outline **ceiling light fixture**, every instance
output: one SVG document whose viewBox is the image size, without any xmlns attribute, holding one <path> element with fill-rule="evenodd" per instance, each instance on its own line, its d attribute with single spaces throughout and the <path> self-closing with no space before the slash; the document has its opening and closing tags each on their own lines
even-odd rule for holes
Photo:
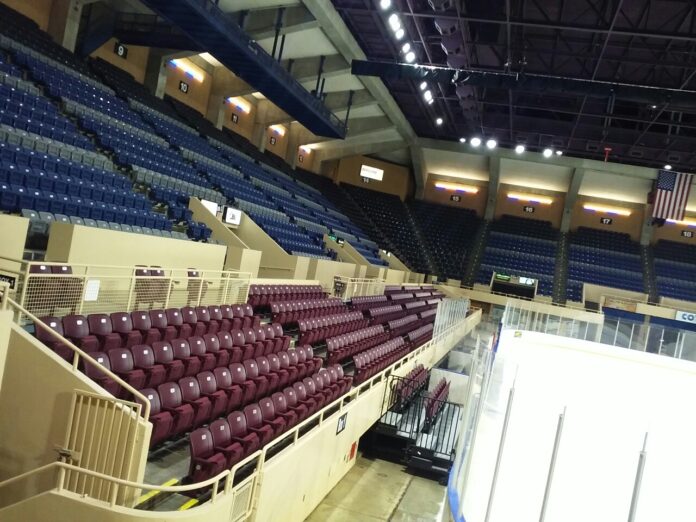
<svg viewBox="0 0 696 522">
<path fill-rule="evenodd" d="M 668 164 L 664 166 L 664 169 L 667 170 L 671 170 L 672 168 L 673 167 L 669 164 Z"/>
<path fill-rule="evenodd" d="M 564 153 L 560 150 L 556 150 L 555 153 L 558 156 L 560 156 Z"/>
<path fill-rule="evenodd" d="M 423 81 L 420 85 L 420 90 L 423 91 L 427 88 L 427 82 Z"/>
<path fill-rule="evenodd" d="M 423 95 L 425 100 L 428 102 L 430 102 L 433 98 L 432 92 L 430 90 L 426 90 Z"/>
<path fill-rule="evenodd" d="M 582 205 L 584 210 L 617 215 L 629 217 L 631 214 L 631 210 L 624 208 L 618 207 L 614 207 L 603 205 L 591 203 L 586 203 Z"/>
<path fill-rule="evenodd" d="M 412 50 L 405 55 L 405 58 L 408 63 L 413 63 L 411 62 L 415 61 L 416 56 L 414 52 Z"/>
<path fill-rule="evenodd" d="M 486 147 L 491 150 L 496 148 L 497 146 L 497 141 L 494 139 L 490 139 L 486 141 Z"/>
<path fill-rule="evenodd" d="M 553 152 L 550 148 L 545 148 L 542 153 L 544 157 L 548 158 L 552 156 Z"/>
<path fill-rule="evenodd" d="M 405 42 L 407 43 L 404 43 L 401 49 L 401 50 L 403 53 L 407 53 L 410 51 L 411 47 L 410 43 L 409 42 Z"/>
<path fill-rule="evenodd" d="M 471 146 L 475 148 L 480 146 L 482 141 L 481 140 L 479 137 L 472 137 L 470 141 Z"/>
<path fill-rule="evenodd" d="M 515 151 L 517 154 L 521 154 L 525 152 L 525 146 L 521 144 L 519 144 L 515 147 Z"/>
<path fill-rule="evenodd" d="M 476 194 L 479 192 L 479 188 L 475 186 L 467 185 L 460 184 L 441 181 L 437 181 L 435 184 L 435 188 L 459 192 L 468 193 L 472 194 Z"/>
<path fill-rule="evenodd" d="M 395 31 L 395 37 L 397 40 L 401 40 L 405 35 L 405 32 L 403 28 L 400 28 Z"/>
<path fill-rule="evenodd" d="M 401 27 L 401 21 L 399 17 L 396 13 L 394 13 L 388 17 L 388 22 L 391 28 L 394 32 L 398 31 Z"/>
<path fill-rule="evenodd" d="M 443 118 L 439 117 L 435 120 L 436 125 L 440 126 L 441 125 L 443 124 Z"/>
<path fill-rule="evenodd" d="M 232 105 L 243 113 L 248 114 L 251 110 L 251 104 L 246 100 L 240 97 L 229 97 L 225 100 L 228 104 Z"/>
<path fill-rule="evenodd" d="M 460 143 L 466 143 L 466 141 L 467 141 L 465 137 L 461 137 L 459 140 Z"/>
<path fill-rule="evenodd" d="M 380 6 L 382 10 L 386 10 L 390 8 L 392 3 L 391 0 L 380 0 Z"/>
<path fill-rule="evenodd" d="M 685 226 L 689 226 L 696 227 L 696 220 L 687 218 L 682 219 L 684 220 L 678 220 L 666 219 L 667 223 Z"/>
<path fill-rule="evenodd" d="M 511 199 L 547 205 L 551 204 L 553 202 L 553 198 L 545 196 L 533 194 L 518 193 L 514 192 L 508 193 L 508 198 Z"/>
</svg>

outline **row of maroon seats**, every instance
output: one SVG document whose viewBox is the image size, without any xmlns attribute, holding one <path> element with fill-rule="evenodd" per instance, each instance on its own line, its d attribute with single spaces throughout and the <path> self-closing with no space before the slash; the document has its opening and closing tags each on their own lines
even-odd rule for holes
<svg viewBox="0 0 696 522">
<path fill-rule="evenodd" d="M 414 330 L 410 331 L 407 335 L 407 340 L 411 346 L 411 350 L 414 350 L 427 342 L 432 339 L 433 331 L 434 326 L 433 323 L 428 323 Z"/>
<path fill-rule="evenodd" d="M 205 428 L 200 428 L 191 433 L 189 441 L 191 456 L 189 475 L 192 482 L 199 482 L 215 476 L 239 462 L 307 418 L 326 405 L 336 400 L 350 389 L 352 379 L 343 375 L 341 365 L 335 365 L 319 372 L 314 376 L 263 399 L 256 403 L 247 405 L 243 410 L 230 413 L 226 419 L 218 419 Z"/>
<path fill-rule="evenodd" d="M 300 320 L 310 318 L 334 314 L 348 310 L 348 307 L 344 304 L 340 298 L 325 298 L 323 299 L 318 299 L 295 301 L 284 301 L 274 302 L 270 304 L 271 314 L 271 320 L 284 325 L 296 323 Z"/>
<path fill-rule="evenodd" d="M 428 305 L 426 301 L 412 301 L 404 304 L 404 308 L 406 312 L 411 313 L 417 313 L 426 310 L 431 309 L 432 305 Z"/>
<path fill-rule="evenodd" d="M 200 336 L 234 329 L 260 327 L 260 318 L 253 315 L 253 311 L 249 305 L 224 305 L 222 306 L 171 308 L 164 310 L 118 312 L 110 314 L 92 314 L 87 316 L 72 314 L 62 318 L 54 317 L 43 317 L 42 321 L 61 335 L 66 337 L 85 351 L 97 351 L 120 347 L 128 347 L 140 344 L 151 344 L 157 341 Z M 37 337 L 44 342 L 54 340 L 44 331 L 37 327 Z"/>
<path fill-rule="evenodd" d="M 407 286 L 403 285 L 387 285 L 385 287 L 384 294 L 389 295 L 394 293 L 398 293 L 406 291 L 426 291 L 437 292 L 432 285 Z"/>
<path fill-rule="evenodd" d="M 397 380 L 394 390 L 394 398 L 397 408 L 402 408 L 411 401 L 416 394 L 423 388 L 427 381 L 428 377 L 428 372 L 420 363 L 402 379 Z"/>
<path fill-rule="evenodd" d="M 392 320 L 387 323 L 391 337 L 395 337 L 403 335 L 417 327 L 417 324 L 419 320 L 418 316 L 414 314 Z"/>
<path fill-rule="evenodd" d="M 367 309 L 367 315 L 370 319 L 370 324 L 380 324 L 387 323 L 388 321 L 402 317 L 404 313 L 403 306 L 399 304 L 392 305 L 380 306 Z"/>
<path fill-rule="evenodd" d="M 267 285 L 251 284 L 249 289 L 247 302 L 254 308 L 268 306 L 271 302 L 278 301 L 282 301 L 308 299 L 316 299 L 325 298 L 326 296 L 320 285 Z"/>
<path fill-rule="evenodd" d="M 435 421 L 438 415 L 444 406 L 448 396 L 450 383 L 444 378 L 442 378 L 431 392 L 429 393 L 425 403 L 425 421 L 426 427 L 432 425 Z"/>
<path fill-rule="evenodd" d="M 390 337 L 383 325 L 375 325 L 327 339 L 326 343 L 327 347 L 327 362 L 331 364 L 339 362 L 358 353 L 382 343 L 386 342 Z"/>
<path fill-rule="evenodd" d="M 202 372 L 194 377 L 184 377 L 176 381 L 161 383 L 155 387 L 142 389 L 141 393 L 149 400 L 151 406 L 150 419 L 153 425 L 151 447 L 169 438 L 174 437 L 204 424 L 226 413 L 260 400 L 281 389 L 290 386 L 303 379 L 312 378 L 321 368 L 321 358 L 313 358 L 288 367 L 273 371 L 260 370 L 261 361 L 246 361 L 244 365 L 233 363 L 227 368 L 218 368 L 213 371 Z"/>
<path fill-rule="evenodd" d="M 409 347 L 404 341 L 403 337 L 398 337 L 354 356 L 353 358 L 355 367 L 354 382 L 358 383 L 362 382 L 378 373 L 392 364 L 404 356 L 409 353 Z"/>
<path fill-rule="evenodd" d="M 383 305 L 387 303 L 388 299 L 386 295 L 376 295 L 372 296 L 365 296 L 353 297 L 351 301 L 351 307 L 356 310 L 364 310 L 369 308 L 373 308 L 379 305 Z"/>
<path fill-rule="evenodd" d="M 360 311 L 353 311 L 316 318 L 309 319 L 298 321 L 299 331 L 298 343 L 303 344 L 314 344 L 327 338 L 332 337 L 368 326 L 369 322 Z"/>
</svg>

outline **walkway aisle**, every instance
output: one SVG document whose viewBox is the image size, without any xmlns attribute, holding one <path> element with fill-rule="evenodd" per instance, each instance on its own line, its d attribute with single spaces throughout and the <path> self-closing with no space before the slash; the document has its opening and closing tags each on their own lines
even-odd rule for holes
<svg viewBox="0 0 696 522">
<path fill-rule="evenodd" d="M 403 466 L 380 460 L 369 460 L 360 456 L 351 470 L 336 486 L 308 518 L 306 522 L 369 522 L 378 521 L 401 522 L 429 522 L 445 520 L 445 500 L 446 488 L 434 481 L 414 476 L 404 472 Z"/>
</svg>

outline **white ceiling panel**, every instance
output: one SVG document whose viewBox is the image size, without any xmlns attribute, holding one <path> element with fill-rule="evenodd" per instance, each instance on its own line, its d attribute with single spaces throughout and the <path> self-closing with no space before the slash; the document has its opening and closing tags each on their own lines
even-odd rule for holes
<svg viewBox="0 0 696 522">
<path fill-rule="evenodd" d="M 567 192 L 569 185 L 573 169 L 569 167 L 545 164 L 527 161 L 507 159 L 501 159 L 500 176 L 500 182 L 507 184 L 523 187 L 554 191 L 559 192 Z"/>
<path fill-rule="evenodd" d="M 282 57 L 284 59 L 297 59 L 325 55 L 325 56 L 337 54 L 336 49 L 326 36 L 321 28 L 315 28 L 287 34 Z M 272 50 L 274 38 L 266 38 L 257 42 L 265 50 L 270 53 Z"/>
<path fill-rule="evenodd" d="M 326 84 L 325 82 L 324 92 L 328 93 L 333 92 L 339 92 L 351 90 L 360 90 L 364 89 L 364 86 L 358 77 L 354 76 L 350 73 L 346 73 L 341 75 L 333 76 L 326 78 Z M 307 90 L 313 90 L 316 86 L 316 80 L 310 82 L 306 82 L 302 84 Z"/>
<path fill-rule="evenodd" d="M 488 160 L 487 156 L 425 148 L 423 149 L 425 169 L 427 173 L 457 179 L 466 179 L 484 181 L 488 181 L 489 177 Z"/>
<path fill-rule="evenodd" d="M 635 203 L 646 203 L 648 193 L 652 187 L 652 180 L 648 179 L 610 174 L 605 172 L 591 171 L 586 171 L 583 178 L 579 193 L 581 195 L 620 201 Z"/>
<path fill-rule="evenodd" d="M 373 117 L 385 115 L 379 105 L 374 104 L 374 105 L 365 106 L 356 108 L 352 108 L 350 112 L 350 119 L 359 118 Z M 346 110 L 342 110 L 334 113 L 337 117 L 341 118 L 345 118 L 347 112 Z"/>
</svg>

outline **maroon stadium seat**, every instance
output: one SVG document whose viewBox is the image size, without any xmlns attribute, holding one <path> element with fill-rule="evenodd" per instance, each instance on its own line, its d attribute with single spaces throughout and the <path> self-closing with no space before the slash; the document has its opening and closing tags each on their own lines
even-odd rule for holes
<svg viewBox="0 0 696 522">
<path fill-rule="evenodd" d="M 193 426 L 195 412 L 193 408 L 190 404 L 184 404 L 183 402 L 181 390 L 178 384 L 174 382 L 170 382 L 159 385 L 157 389 L 159 396 L 162 410 L 171 414 L 173 418 L 173 424 L 171 432 L 171 436 L 179 435 L 191 430 Z"/>
<path fill-rule="evenodd" d="M 194 483 L 204 481 L 215 476 L 225 470 L 227 462 L 225 455 L 214 448 L 213 439 L 209 428 L 199 428 L 191 433 L 189 439 L 189 444 L 191 457 L 189 473 L 190 480 Z"/>
<path fill-rule="evenodd" d="M 177 381 L 181 390 L 182 399 L 183 403 L 191 405 L 194 410 L 193 426 L 198 427 L 208 422 L 211 417 L 212 407 L 212 403 L 210 399 L 201 395 L 201 393 L 198 381 L 195 377 L 185 377 Z"/>
<path fill-rule="evenodd" d="M 170 412 L 162 411 L 159 394 L 155 389 L 144 389 L 140 392 L 146 397 L 150 404 L 150 414 L 149 421 L 153 424 L 150 443 L 150 447 L 154 447 L 169 437 L 174 425 L 174 419 Z M 137 396 L 135 401 L 140 402 Z"/>
<path fill-rule="evenodd" d="M 218 419 L 211 423 L 210 430 L 213 437 L 214 450 L 221 453 L 225 456 L 226 466 L 228 469 L 245 457 L 245 450 L 242 444 L 232 439 L 229 423 L 226 419 Z"/>
</svg>

